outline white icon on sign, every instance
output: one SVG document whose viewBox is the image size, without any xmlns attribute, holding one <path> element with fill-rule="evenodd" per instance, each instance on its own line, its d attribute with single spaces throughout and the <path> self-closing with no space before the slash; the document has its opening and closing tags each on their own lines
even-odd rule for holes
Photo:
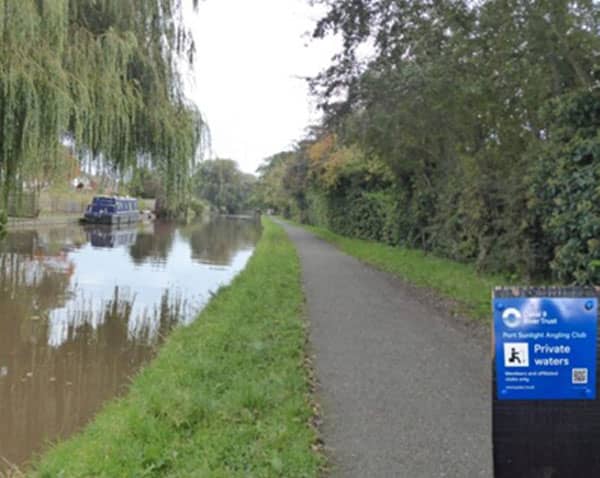
<svg viewBox="0 0 600 478">
<path fill-rule="evenodd" d="M 528 343 L 504 343 L 504 363 L 505 367 L 529 367 L 529 350 Z"/>
<path fill-rule="evenodd" d="M 505 325 L 510 328 L 514 328 L 521 325 L 522 315 L 518 309 L 514 308 L 508 308 L 503 311 L 502 318 Z"/>
</svg>

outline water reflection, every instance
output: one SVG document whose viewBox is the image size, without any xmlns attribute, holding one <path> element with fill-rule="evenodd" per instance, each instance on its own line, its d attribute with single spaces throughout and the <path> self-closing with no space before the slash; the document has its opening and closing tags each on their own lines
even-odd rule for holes
<svg viewBox="0 0 600 478">
<path fill-rule="evenodd" d="M 241 229 L 239 228 L 240 220 L 222 220 L 219 228 L 204 228 L 186 227 L 181 229 L 181 235 L 189 241 L 193 260 L 206 264 L 226 266 L 234 260 L 235 249 L 227 246 L 229 244 L 238 244 L 238 247 L 243 247 L 242 245 L 248 243 L 254 243 L 256 240 L 256 228 L 249 227 Z"/>
<path fill-rule="evenodd" d="M 114 228 L 107 226 L 95 226 L 87 229 L 87 238 L 93 247 L 103 247 L 112 248 L 120 246 L 128 246 L 133 245 L 136 241 L 138 231 L 137 228 L 126 228 L 122 229 L 118 228 Z"/>
<path fill-rule="evenodd" d="M 245 266 L 260 233 L 251 222 L 220 220 L 208 224 L 179 227 L 172 224 L 158 223 L 137 229 L 112 230 L 104 228 L 73 227 L 11 233 L 0 247 L 0 456 L 18 464 L 22 463 L 47 440 L 67 436 L 87 422 L 105 400 L 119 393 L 132 374 L 153 355 L 157 345 L 174 325 L 189 323 L 218 287 L 226 283 Z"/>
<path fill-rule="evenodd" d="M 129 250 L 130 255 L 135 264 L 140 265 L 146 263 L 164 264 L 169 255 L 175 235 L 176 226 L 174 224 L 165 222 L 155 222 L 152 230 L 138 233 L 136 240 Z M 219 229 L 221 228 L 224 221 L 220 221 Z"/>
</svg>

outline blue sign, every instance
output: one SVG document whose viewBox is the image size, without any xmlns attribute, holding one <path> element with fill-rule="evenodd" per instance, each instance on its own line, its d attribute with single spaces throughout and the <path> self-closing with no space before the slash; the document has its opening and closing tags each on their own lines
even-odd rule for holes
<svg viewBox="0 0 600 478">
<path fill-rule="evenodd" d="M 497 397 L 501 400 L 547 400 L 568 399 L 591 400 L 596 398 L 597 302 L 597 298 L 516 298 L 498 299 L 494 301 L 494 327 Z"/>
</svg>

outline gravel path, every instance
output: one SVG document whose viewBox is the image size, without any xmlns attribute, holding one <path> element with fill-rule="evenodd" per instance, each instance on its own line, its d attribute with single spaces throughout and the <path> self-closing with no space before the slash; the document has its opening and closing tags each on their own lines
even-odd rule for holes
<svg viewBox="0 0 600 478">
<path fill-rule="evenodd" d="M 332 246 L 300 228 L 282 224 L 299 250 L 310 323 L 310 338 L 319 384 L 318 396 L 323 410 L 322 435 L 333 463 L 331 477 L 470 478 L 492 476 L 490 405 L 489 351 L 485 342 L 472 336 L 466 327 L 440 314 L 434 307 L 424 304 L 400 281 L 342 253 Z"/>
</svg>

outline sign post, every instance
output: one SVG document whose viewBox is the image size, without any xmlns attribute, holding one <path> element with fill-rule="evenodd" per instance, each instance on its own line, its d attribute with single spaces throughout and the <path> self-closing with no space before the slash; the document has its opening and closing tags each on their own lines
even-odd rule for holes
<svg viewBox="0 0 600 478">
<path fill-rule="evenodd" d="M 600 404 L 597 390 L 598 360 L 598 300 L 596 290 L 587 288 L 571 289 L 549 288 L 523 289 L 499 288 L 494 291 L 493 304 L 493 353 L 493 434 L 495 478 L 559 478 L 600 476 Z"/>
</svg>

